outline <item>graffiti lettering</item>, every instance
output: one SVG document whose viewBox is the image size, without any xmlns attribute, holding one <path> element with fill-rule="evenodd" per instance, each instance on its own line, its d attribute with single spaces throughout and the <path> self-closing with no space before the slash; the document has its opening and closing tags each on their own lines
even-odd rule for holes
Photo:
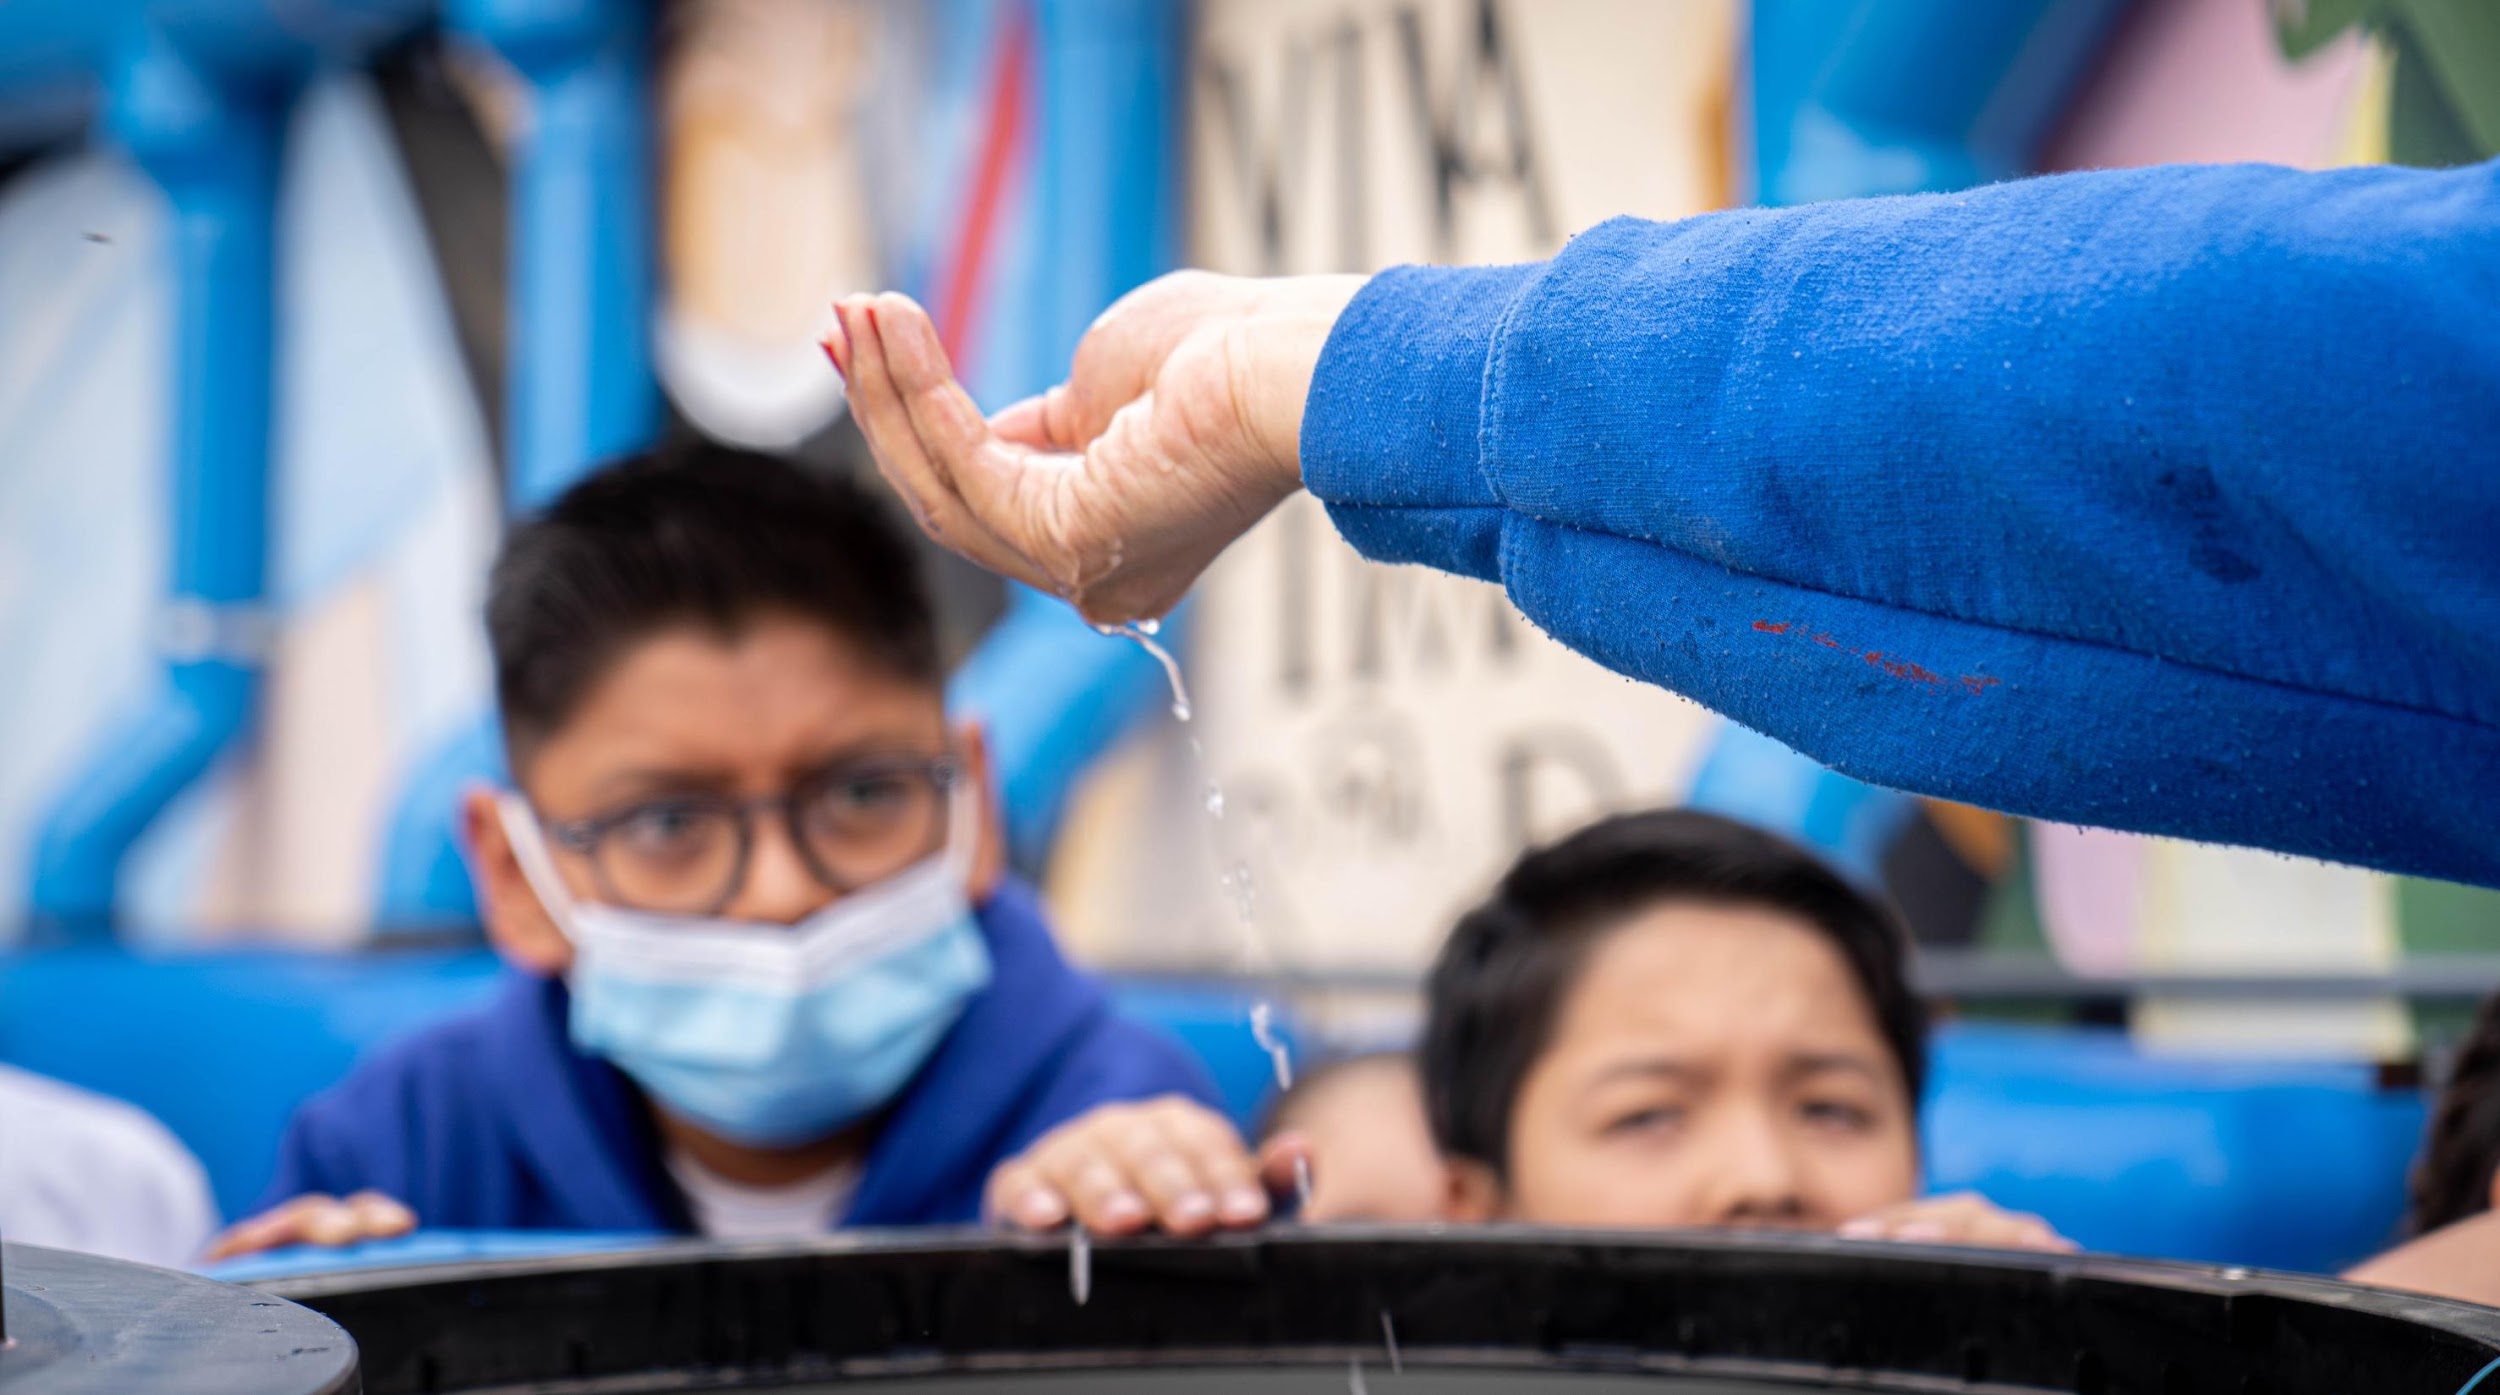
<svg viewBox="0 0 2500 1395">
<path fill-rule="evenodd" d="M 1198 69 L 1217 150 L 1240 215 L 1249 221 L 1256 269 L 1264 275 L 1301 270 L 1361 270 L 1371 266 L 1372 201 L 1381 195 L 1369 178 L 1371 104 L 1375 100 L 1399 102 L 1408 120 L 1390 125 L 1398 159 L 1410 161 L 1429 210 L 1432 256 L 1445 261 L 1460 255 L 1467 218 L 1489 192 L 1512 202 L 1533 246 L 1550 249 L 1560 240 L 1543 160 L 1538 152 L 1513 35 L 1496 0 L 1475 0 L 1464 7 L 1455 52 L 1436 51 L 1436 27 L 1418 5 L 1354 5 L 1319 31 L 1290 32 L 1281 38 L 1274 104 L 1263 110 L 1252 93 L 1254 64 L 1243 54 L 1211 53 Z M 1366 22 L 1386 26 L 1380 49 L 1367 42 Z M 1314 166 L 1333 159 L 1333 183 L 1319 183 Z M 1403 86 L 1395 95 L 1366 90 L 1376 80 Z"/>
<path fill-rule="evenodd" d="M 1469 29 L 1470 49 L 1461 56 L 1462 69 L 1453 91 L 1440 99 L 1433 93 L 1421 15 L 1411 6 L 1397 12 L 1396 25 L 1419 147 L 1429 163 L 1434 214 L 1435 257 L 1452 260 L 1458 251 L 1459 194 L 1484 181 L 1507 182 L 1517 189 L 1533 244 L 1546 247 L 1555 241 L 1554 219 L 1532 140 L 1518 69 L 1494 0 L 1477 0 Z M 1495 104 L 1506 142 L 1499 160 L 1485 158 L 1476 139 L 1478 113 L 1489 96 Z"/>
</svg>

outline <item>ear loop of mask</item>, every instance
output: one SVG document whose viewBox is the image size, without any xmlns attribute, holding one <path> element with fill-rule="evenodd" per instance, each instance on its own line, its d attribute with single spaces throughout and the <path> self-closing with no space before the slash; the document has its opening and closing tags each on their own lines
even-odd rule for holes
<svg viewBox="0 0 2500 1395">
<path fill-rule="evenodd" d="M 497 794 L 498 815 L 524 877 L 549 917 L 569 942 L 580 943 L 574 924 L 576 904 L 553 863 L 541 825 L 525 798 L 515 791 L 502 791 Z"/>
<path fill-rule="evenodd" d="M 948 827 L 946 841 L 940 852 L 950 873 L 968 885 L 977 856 L 984 811 L 980 791 L 959 769 L 956 779 L 947 792 L 948 806 Z"/>
</svg>

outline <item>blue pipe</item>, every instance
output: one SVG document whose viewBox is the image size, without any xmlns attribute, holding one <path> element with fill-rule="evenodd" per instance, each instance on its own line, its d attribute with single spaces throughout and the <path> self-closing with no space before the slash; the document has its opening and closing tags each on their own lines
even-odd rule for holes
<svg viewBox="0 0 2500 1395">
<path fill-rule="evenodd" d="M 1757 198 L 1774 207 L 1833 198 L 1959 189 L 2024 173 L 2131 0 L 1755 0 L 1751 34 Z"/>
<path fill-rule="evenodd" d="M 265 85 L 236 82 L 196 65 L 158 31 L 145 26 L 116 62 L 108 84 L 107 124 L 168 195 L 176 306 L 173 369 L 170 592 L 157 640 L 167 662 L 162 687 L 150 705 L 116 725 L 93 764 L 77 776 L 38 834 L 31 907 L 38 924 L 74 935 L 109 935 L 119 874 L 129 851 L 166 806 L 205 771 L 247 724 L 259 684 L 267 624 L 261 615 L 267 560 L 273 316 L 273 232 L 283 93 Z"/>
<path fill-rule="evenodd" d="M 1017 290 L 1029 353 L 1016 395 L 1039 391 L 1063 378 L 1079 338 L 1112 300 L 1180 263 L 1178 132 L 1185 130 L 1178 82 L 1187 71 L 1187 10 L 1164 0 L 1036 0 L 1038 145 L 1033 201 L 1036 236 L 1035 274 Z"/>
<path fill-rule="evenodd" d="M 1138 720 L 1166 710 L 1173 702 L 1164 670 L 1139 645 L 1124 636 L 1103 636 L 1057 598 L 1020 585 L 1011 587 L 1008 609 L 949 680 L 949 711 L 981 722 L 994 769 L 1012 863 L 1036 871 L 1045 864 L 1068 800 L 1086 772 Z M 1190 607 L 1185 604 L 1162 627 L 1159 642 L 1176 654 L 1187 652 Z"/>
<path fill-rule="evenodd" d="M 94 113 L 105 75 L 130 45 L 170 44 L 191 62 L 229 84 L 285 86 L 317 56 L 348 60 L 410 30 L 433 8 L 429 0 L 0 0 L 0 151 L 78 134 Z"/>
<path fill-rule="evenodd" d="M 516 515 L 542 506 L 593 466 L 652 443 L 663 420 L 649 340 L 654 290 L 650 6 L 642 0 L 454 0 L 450 14 L 456 26 L 489 44 L 524 77 L 531 90 L 530 126 L 514 174 L 507 498 Z"/>
<path fill-rule="evenodd" d="M 530 85 L 530 125 L 514 171 L 507 433 L 507 505 L 516 517 L 542 507 L 597 464 L 648 446 L 661 430 L 662 406 L 649 347 L 655 282 L 650 7 L 644 0 L 454 0 L 448 10 L 452 25 L 492 46 Z M 499 732 L 490 713 L 452 735 L 413 764 L 385 837 L 375 908 L 376 924 L 392 930 L 475 922 L 475 902 L 457 851 L 457 793 L 471 783 L 505 781 Z"/>
</svg>

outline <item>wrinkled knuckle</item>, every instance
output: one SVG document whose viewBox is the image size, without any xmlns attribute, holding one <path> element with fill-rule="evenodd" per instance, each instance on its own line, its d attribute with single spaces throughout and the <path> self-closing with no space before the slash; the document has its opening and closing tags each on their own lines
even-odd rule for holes
<svg viewBox="0 0 2500 1395">
<path fill-rule="evenodd" d="M 1125 1189 L 1127 1180 L 1120 1170 L 1104 1161 L 1097 1159 L 1079 1173 L 1075 1182 L 1077 1190 L 1089 1197 L 1099 1199 Z"/>
</svg>

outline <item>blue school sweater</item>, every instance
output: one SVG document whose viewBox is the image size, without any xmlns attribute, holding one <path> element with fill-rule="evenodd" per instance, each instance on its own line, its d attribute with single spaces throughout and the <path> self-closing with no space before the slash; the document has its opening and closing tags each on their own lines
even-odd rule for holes
<svg viewBox="0 0 2500 1395">
<path fill-rule="evenodd" d="M 1670 688 L 1864 781 L 2049 819 L 2267 848 L 2500 886 L 2500 161 L 2450 171 L 2176 167 L 2043 178 L 1959 193 L 1601 224 L 1542 265 L 1389 271 L 1351 303 L 1320 361 L 1301 434 L 1305 480 L 1360 551 L 1497 581 L 1542 629 L 1615 670 Z"/>
<path fill-rule="evenodd" d="M 689 1232 L 693 1227 L 683 1198 L 665 1171 L 651 1118 L 635 1088 L 614 1066 L 576 1050 L 567 1035 L 568 994 L 558 980 L 520 977 L 479 1012 L 442 1023 L 388 1050 L 303 1107 L 290 1126 L 263 1207 L 306 1192 L 343 1194 L 371 1187 L 403 1200 L 429 1228 Z M 1031 889 L 1010 881 L 978 911 L 994 963 L 994 976 L 893 1107 L 871 1146 L 844 1223 L 863 1227 L 974 1222 L 989 1173 L 1054 1126 L 1105 1102 L 1179 1094 L 1213 1105 L 1215 1094 L 1198 1065 L 1172 1039 L 1118 1017 L 1101 987 L 1063 962 Z"/>
</svg>

